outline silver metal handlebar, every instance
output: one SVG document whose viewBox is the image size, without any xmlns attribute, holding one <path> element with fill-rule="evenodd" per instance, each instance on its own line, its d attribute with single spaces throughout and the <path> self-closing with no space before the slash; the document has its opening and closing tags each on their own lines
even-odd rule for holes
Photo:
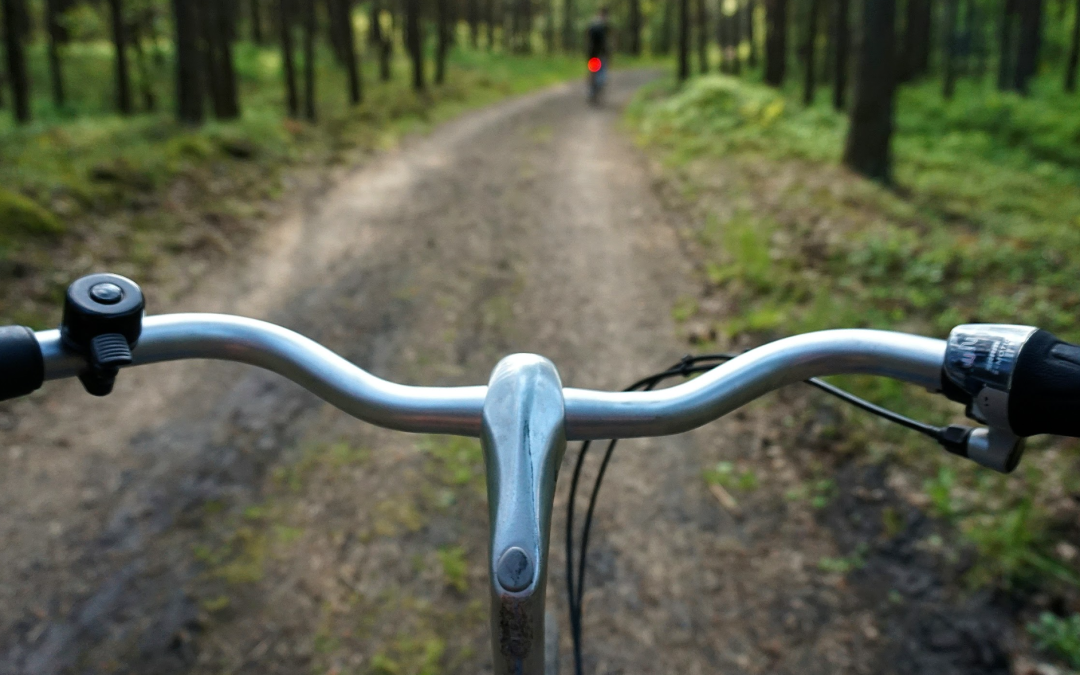
<svg viewBox="0 0 1080 675">
<path fill-rule="evenodd" d="M 728 413 L 771 390 L 812 377 L 843 374 L 880 375 L 939 390 L 946 341 L 885 331 L 851 329 L 823 331 L 782 339 L 750 351 L 688 382 L 661 391 L 628 393 L 564 388 L 567 440 L 661 436 L 691 430 Z M 411 432 L 479 436 L 487 386 L 431 387 L 401 385 L 378 378 L 310 339 L 282 327 L 254 319 L 214 314 L 173 314 L 145 318 L 133 366 L 187 359 L 213 359 L 239 362 L 264 368 L 294 381 L 350 415 L 382 427 Z M 35 334 L 44 354 L 46 380 L 74 377 L 85 365 L 84 358 L 64 349 L 57 329 Z"/>
<path fill-rule="evenodd" d="M 615 393 L 563 387 L 554 364 L 540 357 L 520 354 L 504 358 L 493 372 L 488 386 L 424 387 L 396 384 L 376 377 L 319 344 L 290 330 L 257 320 L 214 314 L 179 314 L 144 318 L 137 346 L 131 351 L 132 365 L 200 358 L 234 361 L 266 368 L 298 383 L 345 412 L 373 424 L 402 431 L 464 435 L 481 438 L 485 458 L 490 516 L 489 565 L 493 661 L 496 674 L 537 675 L 544 672 L 545 591 L 550 527 L 557 474 L 568 441 L 670 435 L 699 427 L 774 389 L 817 376 L 858 373 L 886 376 L 938 390 L 947 349 L 944 341 L 875 330 L 831 330 L 783 339 L 748 352 L 688 382 L 656 392 Z M 86 358 L 64 349 L 59 330 L 35 333 L 44 358 L 46 380 L 78 376 L 87 366 Z"/>
</svg>

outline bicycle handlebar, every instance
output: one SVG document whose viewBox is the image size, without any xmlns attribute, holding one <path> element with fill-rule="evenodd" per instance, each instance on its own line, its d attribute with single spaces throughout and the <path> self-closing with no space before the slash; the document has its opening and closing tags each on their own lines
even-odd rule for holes
<svg viewBox="0 0 1080 675">
<path fill-rule="evenodd" d="M 946 345 L 945 341 L 884 331 L 850 329 L 822 331 L 783 339 L 748 352 L 691 381 L 660 391 L 630 393 L 564 388 L 567 440 L 661 436 L 691 430 L 715 419 L 776 388 L 817 376 L 859 373 L 886 376 L 938 390 Z M 133 366 L 195 358 L 235 361 L 264 368 L 294 381 L 349 414 L 379 426 L 403 431 L 478 436 L 487 386 L 426 387 L 397 384 L 376 377 L 314 341 L 292 331 L 260 320 L 213 314 L 178 314 L 146 317 L 137 347 L 132 350 Z M 44 357 L 44 380 L 74 377 L 86 366 L 85 357 L 66 348 L 57 329 L 35 334 Z"/>
</svg>

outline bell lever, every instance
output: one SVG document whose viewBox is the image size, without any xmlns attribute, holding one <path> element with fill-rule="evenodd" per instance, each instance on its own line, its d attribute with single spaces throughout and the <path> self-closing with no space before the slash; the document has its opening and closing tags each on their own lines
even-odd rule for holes
<svg viewBox="0 0 1080 675">
<path fill-rule="evenodd" d="M 127 278 L 113 274 L 95 274 L 77 279 L 67 289 L 60 331 L 64 347 L 84 356 L 88 365 L 77 375 L 87 392 L 96 396 L 106 396 L 112 391 L 119 368 L 132 364 L 132 351 L 140 338 L 145 307 L 144 297 L 139 286 Z"/>
</svg>

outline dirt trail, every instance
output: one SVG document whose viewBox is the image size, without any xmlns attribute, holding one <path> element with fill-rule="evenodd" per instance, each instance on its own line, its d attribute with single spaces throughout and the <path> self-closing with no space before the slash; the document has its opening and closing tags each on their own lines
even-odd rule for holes
<svg viewBox="0 0 1080 675">
<path fill-rule="evenodd" d="M 0 466 L 0 673 L 212 672 L 489 672 L 483 564 L 487 524 L 473 445 L 386 433 L 350 420 L 278 377 L 233 365 L 185 363 L 124 373 L 112 398 L 94 402 L 70 382 L 3 409 Z M 518 350 L 551 357 L 568 386 L 618 388 L 686 352 L 670 313 L 676 299 L 696 292 L 690 263 L 678 245 L 679 214 L 667 211 L 655 194 L 645 161 L 617 129 L 618 107 L 648 75 L 617 73 L 606 109 L 589 109 L 577 84 L 562 86 L 471 114 L 354 172 L 322 198 L 267 231 L 244 260 L 215 271 L 181 298 L 151 299 L 151 311 L 226 311 L 273 320 L 312 337 L 381 376 L 412 383 L 481 383 L 501 356 Z M 842 558 L 854 547 L 846 514 L 865 507 L 878 516 L 889 495 L 880 475 L 852 470 L 835 507 L 819 515 L 783 496 L 807 482 L 806 448 L 784 446 L 779 430 L 815 415 L 800 393 L 775 398 L 695 435 L 623 445 L 606 481 L 593 542 L 587 598 L 587 666 L 591 673 L 723 673 L 1004 672 L 1001 616 L 983 604 L 957 605 L 912 543 L 891 557 L 868 555 L 862 586 L 818 567 L 819 558 Z M 700 472 L 722 458 L 755 475 L 762 484 L 729 512 L 708 491 Z M 903 608 L 933 601 L 938 623 L 928 629 Z M 561 529 L 553 535 L 553 593 L 562 591 Z M 563 470 L 556 528 L 561 528 L 568 471 Z M 873 524 L 854 541 L 879 537 Z M 934 647 L 919 646 L 929 630 Z"/>
</svg>

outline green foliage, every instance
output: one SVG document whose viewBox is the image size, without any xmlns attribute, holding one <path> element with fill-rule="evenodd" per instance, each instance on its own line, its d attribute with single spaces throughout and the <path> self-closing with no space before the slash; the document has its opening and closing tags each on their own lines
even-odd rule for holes
<svg viewBox="0 0 1080 675">
<path fill-rule="evenodd" d="M 752 470 L 737 471 L 732 463 L 723 461 L 716 464 L 716 466 L 703 472 L 703 477 L 706 483 L 718 485 L 727 488 L 734 488 L 744 491 L 752 491 L 758 487 L 758 477 Z"/>
<path fill-rule="evenodd" d="M 433 460 L 433 470 L 441 482 L 452 486 L 481 485 L 484 478 L 483 454 L 479 441 L 469 438 L 454 436 L 433 436 L 425 439 L 421 447 Z"/>
<path fill-rule="evenodd" d="M 838 166 L 847 122 L 824 102 L 807 109 L 764 85 L 718 76 L 704 76 L 676 89 L 668 82 L 648 87 L 632 103 L 628 119 L 642 142 L 661 154 L 683 193 L 695 195 L 703 213 L 695 236 L 708 283 L 730 300 L 731 316 L 710 317 L 722 337 L 747 336 L 756 341 L 813 330 L 842 327 L 897 329 L 943 336 L 959 322 L 995 322 L 1037 325 L 1072 340 L 1080 340 L 1079 306 L 1080 242 L 1080 99 L 1037 88 L 1030 100 L 965 83 L 951 102 L 942 101 L 938 82 L 903 88 L 899 96 L 895 149 L 898 189 L 891 191 L 855 177 Z M 872 451 L 913 465 L 928 479 L 923 489 L 935 514 L 954 523 L 980 554 L 968 577 L 973 584 L 1012 587 L 1077 582 L 1077 575 L 1053 554 L 1060 527 L 1049 514 L 1054 495 L 1073 493 L 1078 455 L 1074 444 L 1029 450 L 1024 470 L 1003 478 L 927 448 L 926 442 L 860 414 L 845 412 L 845 429 L 874 440 Z M 956 406 L 888 380 L 848 377 L 841 383 L 881 403 L 942 424 L 957 415 Z M 789 496 L 824 506 L 833 490 L 806 485 Z"/>
<path fill-rule="evenodd" d="M 1036 639 L 1040 649 L 1051 651 L 1064 660 L 1074 669 L 1080 669 L 1080 614 L 1074 614 L 1068 617 L 1061 617 L 1049 612 L 1043 612 L 1037 622 L 1028 623 L 1028 630 Z"/>
<path fill-rule="evenodd" d="M 464 548 L 459 545 L 439 548 L 438 555 L 446 585 L 461 593 L 466 592 L 468 588 L 467 577 L 468 567 Z"/>
<path fill-rule="evenodd" d="M 62 234 L 65 229 L 62 223 L 51 213 L 32 200 L 19 194 L 0 188 L 0 247 L 7 246 L 25 237 L 48 237 Z"/>
</svg>

